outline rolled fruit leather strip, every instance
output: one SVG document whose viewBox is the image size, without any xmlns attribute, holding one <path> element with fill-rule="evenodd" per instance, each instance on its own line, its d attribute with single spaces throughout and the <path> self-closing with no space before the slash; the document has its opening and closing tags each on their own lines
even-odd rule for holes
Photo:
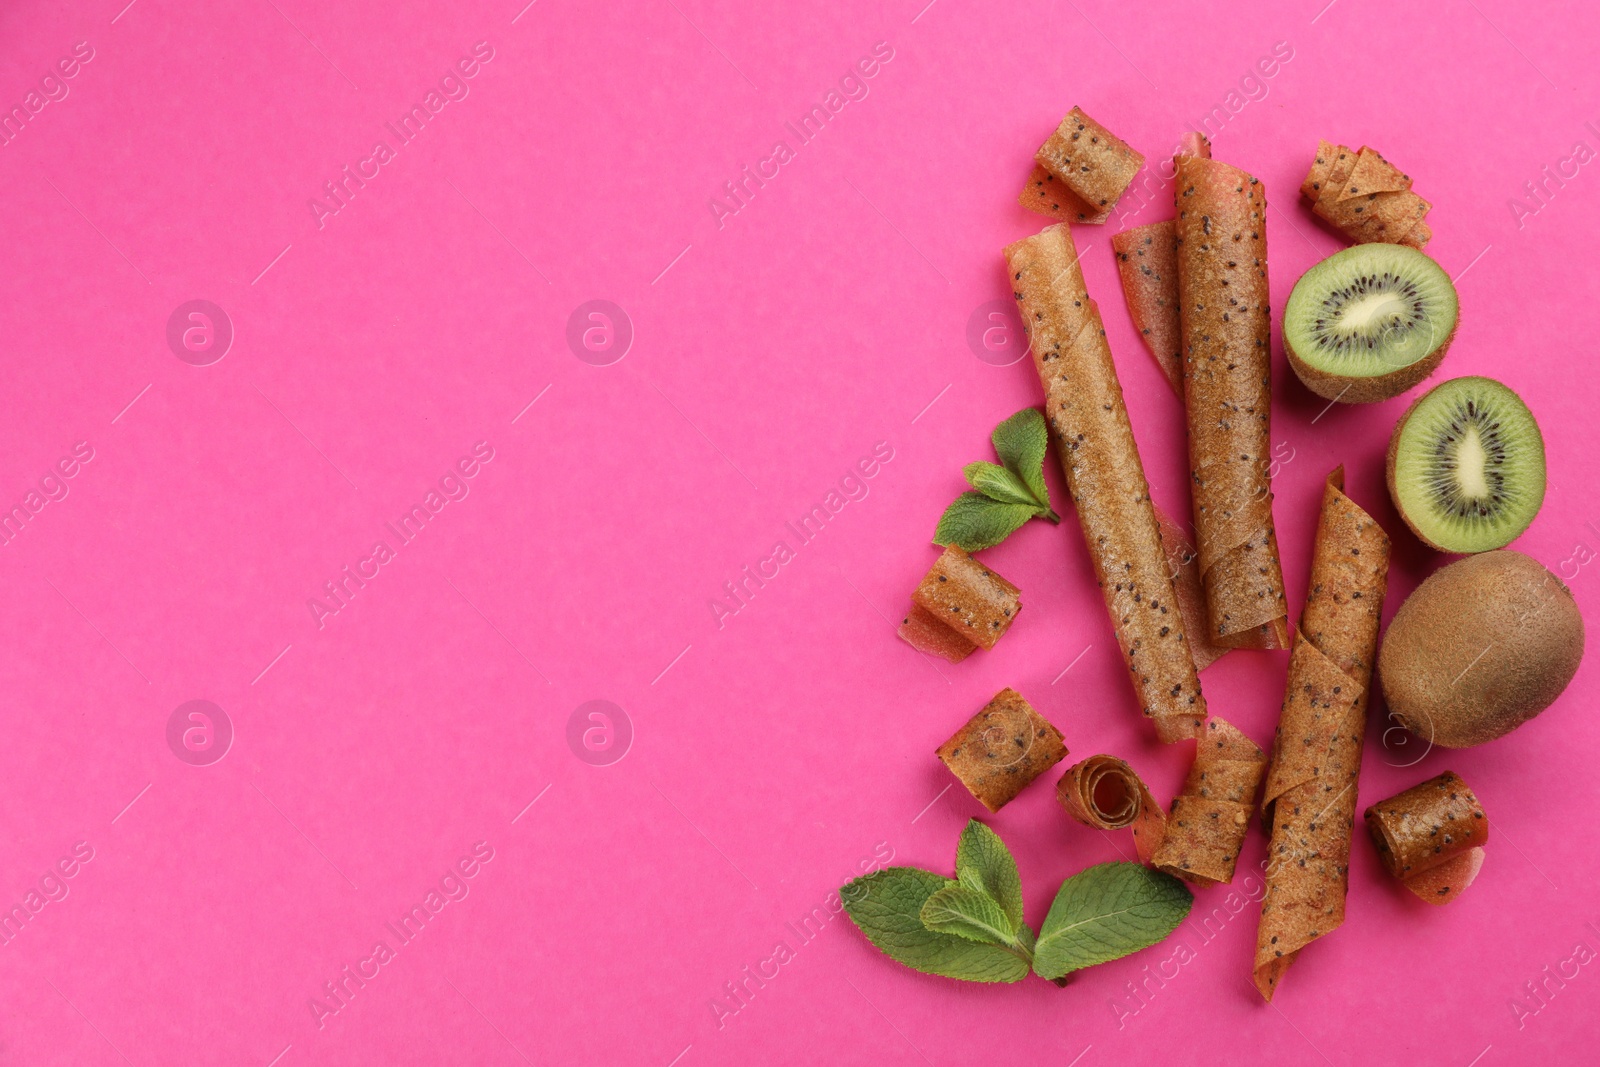
<svg viewBox="0 0 1600 1067">
<path fill-rule="evenodd" d="M 1022 197 L 1022 205 L 1038 210 L 1029 200 L 1029 190 L 1045 191 L 1050 183 L 1039 184 L 1041 171 L 1052 177 L 1077 199 L 1077 205 L 1062 199 L 1063 210 L 1073 211 L 1070 220 L 1090 224 L 1103 224 L 1144 163 L 1144 156 L 1075 106 L 1035 154 L 1036 166 Z"/>
<path fill-rule="evenodd" d="M 1179 305 L 1192 496 L 1200 568 L 1208 606 L 1208 635 L 1218 644 L 1234 648 L 1281 649 L 1288 648 L 1287 611 L 1273 515 L 1268 456 L 1270 446 L 1271 358 L 1264 187 L 1251 175 L 1219 161 L 1185 154 L 1176 157 L 1176 223 Z"/>
<path fill-rule="evenodd" d="M 964 786 L 991 812 L 997 812 L 1033 780 L 1066 757 L 1068 751 L 1059 730 L 1035 710 L 1017 691 L 1007 686 L 973 716 L 935 751 L 937 756 Z"/>
<path fill-rule="evenodd" d="M 1083 824 L 1099 830 L 1132 829 L 1140 862 L 1148 864 L 1161 844 L 1166 829 L 1166 818 L 1146 785 L 1124 760 L 1100 753 L 1069 767 L 1057 785 L 1057 799 L 1070 815 Z"/>
<path fill-rule="evenodd" d="M 1204 736 L 1197 740 L 1196 755 L 1182 792 L 1174 799 L 1162 842 L 1150 862 L 1160 870 L 1200 885 L 1231 883 L 1268 758 L 1261 748 L 1231 724 L 1215 716 L 1207 720 Z"/>
<path fill-rule="evenodd" d="M 1064 475 L 1124 661 L 1144 715 L 1154 722 L 1158 736 L 1166 743 L 1196 736 L 1207 713 L 1145 476 L 1098 310 L 1088 295 L 1069 228 L 1058 224 L 1004 249 L 1014 291 L 1046 401 L 1046 413 Z"/>
<path fill-rule="evenodd" d="M 1456 773 L 1448 771 L 1366 809 L 1365 822 L 1387 871 L 1420 898 L 1430 904 L 1443 905 L 1456 898 L 1475 878 L 1483 862 L 1489 824 L 1481 805 L 1466 783 Z"/>
<path fill-rule="evenodd" d="M 1173 219 L 1120 232 L 1111 239 L 1132 321 L 1181 402 L 1183 397 L 1176 258 L 1176 233 Z M 1185 530 L 1158 505 L 1154 508 L 1197 673 L 1230 650 L 1214 643 L 1209 636 L 1206 602 L 1196 553 Z M 1211 145 L 1202 135 L 1189 131 L 1182 144 L 1187 153 L 1209 158 Z"/>
<path fill-rule="evenodd" d="M 1302 948 L 1342 925 L 1348 881 L 1348 864 L 1370 685 L 1387 578 L 1390 541 L 1378 524 L 1343 492 L 1343 467 L 1338 467 L 1326 478 L 1306 603 L 1289 663 L 1284 700 L 1263 796 L 1263 811 L 1271 830 L 1253 976 L 1257 988 L 1267 1000 Z"/>
<path fill-rule="evenodd" d="M 1321 140 L 1312 166 L 1301 186 L 1302 196 L 1312 204 L 1312 210 L 1353 243 L 1381 242 L 1403 244 L 1422 250 L 1432 237 L 1432 230 L 1423 220 L 1432 205 L 1411 190 L 1412 180 L 1367 145 L 1358 151 Z"/>
<path fill-rule="evenodd" d="M 898 630 L 898 635 L 919 650 L 958 663 L 978 647 L 991 650 L 1010 627 L 1022 607 L 1018 588 L 958 547 L 950 546 L 940 555 L 913 593 L 911 608 Z"/>
</svg>

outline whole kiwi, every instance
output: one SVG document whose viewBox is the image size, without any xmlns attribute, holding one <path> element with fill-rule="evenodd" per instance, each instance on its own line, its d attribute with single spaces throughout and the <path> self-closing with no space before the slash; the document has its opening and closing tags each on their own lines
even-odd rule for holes
<svg viewBox="0 0 1600 1067">
<path fill-rule="evenodd" d="M 1496 550 L 1468 556 L 1433 573 L 1407 598 L 1389 626 L 1378 658 L 1384 696 L 1392 713 L 1418 737 L 1447 748 L 1470 747 L 1498 738 L 1540 713 L 1558 697 L 1576 673 L 1584 648 L 1584 626 L 1571 591 L 1540 563 L 1514 550 Z"/>
</svg>

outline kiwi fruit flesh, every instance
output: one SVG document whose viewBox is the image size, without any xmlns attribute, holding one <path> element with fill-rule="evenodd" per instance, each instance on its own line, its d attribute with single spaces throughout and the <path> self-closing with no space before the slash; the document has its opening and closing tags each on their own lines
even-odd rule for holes
<svg viewBox="0 0 1600 1067">
<path fill-rule="evenodd" d="M 1404 601 L 1384 636 L 1377 666 L 1389 711 L 1422 740 L 1448 748 L 1470 747 L 1504 735 L 1548 708 L 1572 680 L 1582 659 L 1585 635 L 1583 621 L 1569 589 L 1540 563 L 1517 551 L 1501 550 L 1465 557 L 1433 573 Z"/>
<path fill-rule="evenodd" d="M 1461 377 L 1441 383 L 1415 401 L 1395 426 L 1387 454 L 1387 480 L 1392 500 L 1405 522 L 1426 545 L 1445 552 L 1474 553 L 1503 547 L 1526 529 L 1542 505 L 1546 484 L 1544 443 L 1537 422 L 1521 398 L 1503 384 L 1485 377 Z"/>
<path fill-rule="evenodd" d="M 1452 341 L 1459 317 L 1459 299 L 1451 278 L 1430 256 L 1407 246 L 1368 242 L 1344 249 L 1310 268 L 1294 285 L 1283 315 L 1283 336 L 1288 359 L 1304 385 L 1319 396 L 1354 404 L 1391 399 L 1421 382 L 1436 369 Z"/>
</svg>

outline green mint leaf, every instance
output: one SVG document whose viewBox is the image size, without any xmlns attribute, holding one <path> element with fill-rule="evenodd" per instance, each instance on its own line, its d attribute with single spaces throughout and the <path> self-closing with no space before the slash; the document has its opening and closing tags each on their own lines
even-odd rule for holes
<svg viewBox="0 0 1600 1067">
<path fill-rule="evenodd" d="M 999 424 L 992 435 L 992 442 L 1003 466 L 1017 476 L 1029 491 L 1037 505 L 1047 513 L 1043 516 L 1053 522 L 1059 522 L 1059 518 L 1051 508 L 1048 490 L 1042 471 L 1048 448 L 1048 433 L 1044 418 L 1036 408 L 1025 408 Z"/>
<path fill-rule="evenodd" d="M 998 903 L 985 892 L 958 883 L 942 887 L 926 900 L 918 914 L 925 927 L 936 932 L 951 934 L 974 941 L 992 944 L 1014 945 L 1014 933 L 1008 918 Z"/>
<path fill-rule="evenodd" d="M 963 474 L 974 489 L 998 503 L 1019 504 L 1036 510 L 1039 505 L 1025 484 L 1007 468 L 989 462 L 976 462 L 963 467 Z"/>
<path fill-rule="evenodd" d="M 996 833 L 978 820 L 972 818 L 963 831 L 959 840 L 955 867 L 957 880 L 964 885 L 987 894 L 1000 908 L 1009 922 L 1011 931 L 1015 932 L 1023 925 L 1023 901 L 1019 874 L 1014 858 Z"/>
<path fill-rule="evenodd" d="M 1090 868 L 1064 881 L 1040 930 L 1034 957 L 1034 972 L 1047 979 L 1056 979 L 1081 968 L 1117 959 L 1158 943 L 1167 937 L 1188 914 L 1193 901 L 1192 893 L 1176 878 L 1131 862 L 1108 862 Z"/>
<path fill-rule="evenodd" d="M 839 891 L 849 916 L 874 945 L 897 962 L 924 973 L 978 982 L 1007 983 L 1018 982 L 1028 974 L 1029 964 L 1025 956 L 1000 945 L 984 944 L 928 929 L 920 918 L 922 907 L 939 890 L 959 883 L 922 870 L 908 867 L 890 867 L 851 881 Z"/>
<path fill-rule="evenodd" d="M 956 498 L 940 518 L 933 540 L 936 545 L 945 546 L 953 544 L 970 553 L 997 545 L 1034 515 L 1034 509 L 1026 505 L 999 503 L 977 492 L 967 491 Z"/>
<path fill-rule="evenodd" d="M 1048 436 L 1046 422 L 1038 409 L 1030 407 L 1021 410 L 999 424 L 993 432 L 991 439 L 998 456 L 1005 467 L 1019 474 L 1025 481 L 1029 481 L 1029 472 L 1040 473 L 1047 452 Z M 1038 495 L 1043 499 L 1045 495 L 1041 481 Z"/>
</svg>

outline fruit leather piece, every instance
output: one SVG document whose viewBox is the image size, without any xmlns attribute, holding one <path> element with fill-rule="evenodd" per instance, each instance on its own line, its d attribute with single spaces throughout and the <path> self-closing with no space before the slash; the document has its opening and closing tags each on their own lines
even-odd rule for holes
<svg viewBox="0 0 1600 1067">
<path fill-rule="evenodd" d="M 943 763 L 990 812 L 996 812 L 1036 778 L 1068 755 L 1060 731 L 1036 712 L 1018 692 L 1008 687 L 1002 690 L 935 752 Z"/>
<path fill-rule="evenodd" d="M 951 663 L 959 663 L 979 647 L 963 635 L 945 624 L 944 620 L 914 602 L 909 607 L 897 631 L 898 636 L 920 652 L 941 657 Z"/>
<path fill-rule="evenodd" d="M 1253 977 L 1258 989 L 1267 1000 L 1302 948 L 1342 925 L 1348 881 L 1348 863 L 1372 670 L 1387 579 L 1390 541 L 1379 525 L 1344 493 L 1342 465 L 1327 476 L 1316 536 L 1307 599 L 1288 668 L 1283 705 L 1262 801 L 1271 834 Z"/>
<path fill-rule="evenodd" d="M 1387 871 L 1420 898 L 1432 904 L 1443 905 L 1454 899 L 1472 882 L 1481 867 L 1488 834 L 1488 821 L 1479 800 L 1456 773 L 1448 771 L 1368 808 L 1364 814 L 1367 827 Z"/>
<path fill-rule="evenodd" d="M 1288 648 L 1287 611 L 1273 516 L 1268 454 L 1270 446 L 1271 356 L 1264 189 L 1256 178 L 1223 162 L 1187 155 L 1176 156 L 1177 252 L 1179 303 L 1192 496 L 1200 568 L 1207 601 L 1209 639 L 1226 647 L 1273 649 Z"/>
<path fill-rule="evenodd" d="M 1375 665 L 1379 625 L 1387 588 L 1390 540 L 1379 524 L 1344 492 L 1344 470 L 1341 464 L 1327 475 L 1314 547 L 1310 583 L 1300 622 L 1300 632 L 1364 690 L 1361 709 L 1364 714 L 1368 706 L 1364 698 Z"/>
<path fill-rule="evenodd" d="M 1186 130 L 1179 138 L 1176 154 L 1190 155 L 1208 159 L 1211 158 L 1211 143 L 1200 131 Z"/>
<path fill-rule="evenodd" d="M 1375 150 L 1365 146 L 1360 150 L 1352 171 L 1337 190 L 1337 200 L 1341 202 L 1362 197 L 1370 197 L 1379 193 L 1406 191 L 1412 187 L 1410 178 L 1391 165 Z"/>
<path fill-rule="evenodd" d="M 1364 723 L 1354 706 L 1361 694 L 1355 684 L 1302 635 L 1297 635 L 1288 673 L 1289 680 L 1267 791 L 1272 823 L 1253 977 L 1259 992 L 1270 1001 L 1280 979 L 1304 946 L 1342 925 L 1348 878 L 1348 862 Z"/>
<path fill-rule="evenodd" d="M 1432 236 L 1432 229 L 1424 222 L 1418 221 L 1406 235 L 1401 243 L 1420 250 L 1424 249 Z"/>
<path fill-rule="evenodd" d="M 1182 400 L 1182 358 L 1178 302 L 1175 221 L 1167 220 L 1120 232 L 1112 240 L 1124 293 L 1134 323 L 1170 385 Z M 1180 140 L 1181 153 L 1210 159 L 1211 143 L 1197 131 L 1186 131 Z M 1191 626 L 1191 641 L 1196 630 Z"/>
<path fill-rule="evenodd" d="M 1175 393 L 1182 397 L 1182 370 L 1178 302 L 1175 222 L 1167 220 L 1124 231 L 1113 236 L 1112 243 L 1124 294 L 1133 323 Z"/>
<path fill-rule="evenodd" d="M 1220 718 L 1211 717 L 1197 743 L 1195 759 L 1181 794 L 1174 799 L 1163 840 L 1150 861 L 1159 869 L 1202 886 L 1231 882 L 1268 759 L 1262 749 L 1236 728 Z"/>
<path fill-rule="evenodd" d="M 1143 164 L 1145 157 L 1075 106 L 1035 154 L 1037 164 L 1054 176 L 1088 206 L 1092 214 L 1072 220 L 1092 224 L 1103 223 Z"/>
<path fill-rule="evenodd" d="M 1160 740 L 1171 742 L 1196 736 L 1207 713 L 1148 487 L 1099 313 L 1087 292 L 1069 227 L 1061 223 L 1005 248 L 1012 284 L 1046 401 L 1046 413 L 1064 475 L 1128 673 L 1144 715 L 1152 720 Z"/>
<path fill-rule="evenodd" d="M 1160 846 L 1165 833 L 1166 818 L 1147 787 L 1128 763 L 1114 756 L 1099 754 L 1071 766 L 1057 784 L 1057 799 L 1072 817 L 1083 824 L 1099 830 L 1132 829 L 1140 861 L 1148 864 Z"/>
<path fill-rule="evenodd" d="M 1195 669 L 1198 673 L 1230 651 L 1211 642 L 1207 634 L 1205 597 L 1199 573 L 1198 558 L 1185 531 L 1159 505 L 1154 507 L 1162 543 Z"/>
<path fill-rule="evenodd" d="M 991 650 L 1008 629 L 1022 608 L 1018 588 L 956 546 L 947 547 L 919 584 L 912 597 L 912 608 L 898 630 L 900 636 L 918 649 L 959 663 L 975 646 Z"/>
<path fill-rule="evenodd" d="M 1110 238 L 1110 245 L 1117 256 L 1117 272 L 1134 326 L 1179 399 L 1184 398 L 1184 356 L 1178 334 L 1178 232 L 1172 218 L 1127 230 Z M 1201 134 L 1189 129 L 1181 139 L 1182 153 L 1211 159 L 1211 143 Z M 1194 640 L 1194 629 L 1190 628 L 1190 640 Z"/>
<path fill-rule="evenodd" d="M 1433 234 L 1423 220 L 1432 205 L 1411 190 L 1412 180 L 1382 157 L 1378 151 L 1365 145 L 1358 151 L 1320 140 L 1317 155 L 1300 191 L 1312 204 L 1312 211 L 1339 230 L 1352 243 L 1388 242 L 1424 248 Z"/>
<path fill-rule="evenodd" d="M 1302 197 L 1314 203 L 1318 198 L 1322 187 L 1326 182 L 1336 157 L 1342 152 L 1349 151 L 1341 146 L 1334 146 L 1328 141 L 1319 139 L 1319 145 L 1311 168 L 1301 187 Z"/>
<path fill-rule="evenodd" d="M 1036 162 L 1018 199 L 1020 206 L 1063 222 L 1085 222 L 1103 221 L 1110 213 L 1091 206 L 1042 166 Z"/>
</svg>

